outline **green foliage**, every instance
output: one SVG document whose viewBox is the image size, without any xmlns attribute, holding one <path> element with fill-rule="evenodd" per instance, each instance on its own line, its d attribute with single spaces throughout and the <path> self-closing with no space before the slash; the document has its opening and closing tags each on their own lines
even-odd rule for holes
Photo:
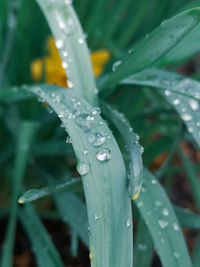
<svg viewBox="0 0 200 267">
<path fill-rule="evenodd" d="M 200 123 L 200 89 L 199 60 L 197 55 L 200 51 L 199 42 L 200 3 L 183 0 L 151 1 L 112 0 L 106 1 L 74 0 L 73 5 L 70 0 L 25 0 L 19 1 L 3 0 L 0 4 L 0 164 L 1 171 L 0 186 L 1 203 L 0 210 L 0 221 L 6 217 L 8 221 L 1 253 L 1 267 L 12 267 L 18 219 L 30 241 L 38 266 L 65 266 L 42 221 L 44 217 L 67 225 L 71 241 L 69 252 L 75 258 L 79 253 L 79 238 L 88 250 L 92 267 L 154 267 L 155 251 L 159 257 L 163 267 L 197 267 L 200 260 L 200 238 L 198 232 L 200 228 L 200 186 L 198 178 L 199 171 Z M 60 76 L 59 70 L 55 73 L 50 73 L 44 58 L 49 57 L 46 47 L 46 40 L 51 33 L 54 37 L 67 78 L 69 89 L 57 85 L 44 83 L 48 75 L 40 68 L 41 83 L 36 83 L 30 70 L 33 59 L 40 58 L 41 66 L 50 75 Z M 106 49 L 110 52 L 111 57 L 100 77 L 95 81 L 87 42 L 91 50 Z M 181 227 L 196 230 L 196 241 L 190 257 Z M 187 192 L 184 206 L 178 197 L 181 190 L 181 185 L 176 186 L 177 180 L 186 183 Z M 187 74 L 189 64 L 193 64 L 191 78 Z M 23 205 L 19 208 L 18 200 Z"/>
</svg>

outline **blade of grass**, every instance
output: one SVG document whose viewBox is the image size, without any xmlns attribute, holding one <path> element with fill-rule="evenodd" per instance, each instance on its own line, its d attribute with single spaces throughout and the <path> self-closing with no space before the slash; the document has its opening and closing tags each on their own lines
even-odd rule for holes
<svg viewBox="0 0 200 267">
<path fill-rule="evenodd" d="M 53 267 L 64 267 L 64 266 L 58 253 L 48 233 L 39 218 L 31 205 L 27 204 L 20 210 L 20 219 L 29 237 L 34 248 L 34 254 L 35 254 L 38 265 L 38 266 L 42 267 L 46 266 Z"/>
<path fill-rule="evenodd" d="M 89 103 L 75 94 L 75 92 L 64 88 L 53 85 L 43 85 L 43 86 L 31 88 L 31 91 L 49 103 L 61 119 L 71 138 L 73 147 L 78 161 L 78 169 L 84 167 L 80 171 L 82 178 L 86 199 L 88 216 L 90 231 L 90 251 L 91 265 L 97 267 L 111 267 L 132 266 L 132 224 L 130 223 L 132 216 L 130 199 L 128 195 L 125 167 L 122 158 L 121 153 L 111 132 L 99 115 L 97 110 L 91 107 Z M 96 133 L 103 133 L 103 142 L 102 146 L 98 147 L 93 146 L 89 141 L 89 137 Z M 89 151 L 85 155 L 84 151 Z"/>
<path fill-rule="evenodd" d="M 157 88 L 159 93 L 173 106 L 183 120 L 198 146 L 200 146 L 199 132 L 200 128 L 200 121 L 199 117 L 200 107 L 200 83 L 197 81 L 192 79 L 186 78 L 184 76 L 153 68 L 145 70 L 122 81 L 123 84 L 134 84 L 148 86 Z M 160 89 L 166 90 L 164 91 Z"/>
<path fill-rule="evenodd" d="M 129 183 L 129 193 L 130 197 L 134 199 L 138 197 L 142 186 L 143 178 L 143 172 L 142 157 L 141 155 L 143 151 L 143 147 L 141 147 L 138 141 L 140 137 L 136 135 L 128 122 L 122 113 L 120 113 L 116 110 L 112 109 L 109 105 L 103 104 L 102 107 L 103 107 L 103 111 L 106 115 L 113 123 L 114 124 L 121 134 L 127 146 L 130 158 L 129 169 L 129 177 L 128 175 Z"/>
<path fill-rule="evenodd" d="M 197 214 L 188 209 L 186 209 L 176 205 L 174 205 L 174 209 L 175 211 L 181 226 L 183 227 L 196 229 L 200 229 L 200 215 Z"/>
<path fill-rule="evenodd" d="M 162 56 L 165 54 L 182 40 L 193 28 L 199 24 L 200 18 L 200 8 L 195 8 L 190 10 L 189 10 L 182 13 L 161 24 L 158 28 L 148 35 L 144 40 L 140 42 L 138 46 L 133 49 L 126 57 L 120 60 L 118 65 L 103 84 L 102 90 L 104 90 L 109 86 L 113 86 L 123 79 L 129 76 L 146 68 L 151 65 Z"/>
<path fill-rule="evenodd" d="M 58 191 L 66 190 L 68 191 L 72 190 L 72 188 L 78 184 L 80 184 L 81 180 L 78 178 L 74 178 L 70 181 L 66 181 L 66 182 L 55 185 L 50 186 L 41 188 L 39 189 L 31 189 L 25 192 L 18 200 L 19 203 L 22 204 L 34 201 L 44 197 L 48 196 L 57 192 Z"/>
<path fill-rule="evenodd" d="M 152 261 L 154 249 L 152 240 L 151 235 L 150 235 L 146 225 L 145 224 L 142 218 L 140 218 L 137 224 L 135 240 L 134 245 L 134 267 L 150 267 Z"/>
<path fill-rule="evenodd" d="M 19 139 L 16 150 L 15 165 L 13 173 L 13 181 L 12 198 L 10 214 L 9 220 L 6 232 L 4 244 L 2 252 L 1 267 L 10 267 L 13 265 L 12 260 L 12 256 L 14 245 L 15 232 L 18 213 L 18 207 L 17 200 L 19 196 L 26 168 L 27 161 L 30 147 L 35 133 L 36 128 L 36 124 L 34 122 L 24 121 L 21 126 L 20 132 Z"/>
<path fill-rule="evenodd" d="M 167 196 L 165 192 L 159 183 L 155 178 L 149 171 L 145 170 L 144 173 L 144 181 L 141 194 L 140 194 L 139 198 L 135 200 L 135 204 L 136 204 L 147 226 L 152 238 L 154 242 L 155 247 L 158 254 L 162 263 L 163 267 L 192 267 L 190 259 L 182 233 L 177 219 L 173 209 Z"/>
<path fill-rule="evenodd" d="M 85 36 L 82 31 L 80 24 L 73 8 L 70 3 L 63 0 L 51 1 L 36 0 L 41 8 L 45 16 L 53 34 L 62 59 L 63 65 L 66 71 L 68 79 L 68 86 L 79 92 L 80 96 L 84 97 L 91 103 L 95 105 L 98 103 L 96 91 L 96 87 L 89 53 L 85 40 Z"/>
</svg>

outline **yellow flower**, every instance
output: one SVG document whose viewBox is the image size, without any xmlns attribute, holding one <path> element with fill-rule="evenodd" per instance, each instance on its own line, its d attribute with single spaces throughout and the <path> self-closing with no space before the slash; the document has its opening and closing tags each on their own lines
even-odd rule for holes
<svg viewBox="0 0 200 267">
<path fill-rule="evenodd" d="M 39 82 L 42 78 L 43 74 L 47 83 L 52 84 L 54 83 L 61 86 L 67 87 L 67 79 L 65 71 L 63 67 L 62 66 L 62 62 L 58 51 L 55 44 L 53 37 L 49 37 L 47 41 L 47 47 L 49 55 L 49 56 L 45 57 L 42 59 L 35 59 L 31 64 L 31 75 L 34 80 L 34 81 Z M 93 67 L 94 74 L 97 78 L 102 73 L 104 69 L 104 65 L 106 64 L 110 57 L 110 53 L 106 50 L 97 50 L 99 51 L 92 52 L 91 55 L 91 59 Z"/>
</svg>

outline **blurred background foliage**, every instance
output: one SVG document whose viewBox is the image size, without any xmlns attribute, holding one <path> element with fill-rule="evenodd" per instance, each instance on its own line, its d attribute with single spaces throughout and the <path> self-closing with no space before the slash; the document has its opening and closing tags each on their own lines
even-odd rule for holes
<svg viewBox="0 0 200 267">
<path fill-rule="evenodd" d="M 120 86 L 117 91 L 107 97 L 106 92 L 101 94 L 102 99 L 106 99 L 127 117 L 140 137 L 145 150 L 143 157 L 145 165 L 162 178 L 162 182 L 173 203 L 193 211 L 194 223 L 187 227 L 188 222 L 192 218 L 180 215 L 184 232 L 190 251 L 193 251 L 193 258 L 194 266 L 198 267 L 199 258 L 198 254 L 199 248 L 198 230 L 200 226 L 198 214 L 200 207 L 198 176 L 200 167 L 200 154 L 195 148 L 195 143 L 190 133 L 188 133 L 172 106 L 167 103 L 156 91 L 146 87 L 132 86 L 135 90 L 131 90 L 126 85 Z M 75 157 L 69 140 L 65 143 L 66 135 L 55 114 L 47 111 L 47 105 L 32 99 L 18 101 L 12 98 L 0 102 L 0 203 L 1 235 L 1 248 L 3 248 L 4 233 L 6 228 L 7 217 L 11 202 L 11 194 L 13 186 L 13 177 L 17 176 L 18 159 L 19 140 L 27 138 L 27 142 L 23 144 L 24 151 L 28 152 L 26 156 L 27 168 L 22 167 L 22 173 L 18 175 L 24 176 L 24 188 L 21 192 L 31 188 L 37 188 L 67 180 L 78 175 L 75 168 Z M 98 50 L 106 51 L 111 57 L 105 67 L 105 73 L 111 69 L 114 62 L 137 44 L 143 38 L 163 21 L 186 9 L 199 6 L 200 1 L 178 0 L 144 0 L 140 1 L 124 0 L 74 0 L 73 4 L 81 21 L 91 53 Z M 16 86 L 36 83 L 31 73 L 31 66 L 36 58 L 44 59 L 48 54 L 47 41 L 51 33 L 44 17 L 35 1 L 31 0 L 0 0 L 0 90 Z M 85 236 L 87 220 L 82 187 L 80 182 L 78 186 L 72 187 L 72 195 L 65 195 L 55 196 L 54 201 L 49 197 L 35 202 L 39 215 L 44 221 L 52 235 L 62 256 L 69 266 L 89 266 L 87 251 L 81 243 L 78 258 L 77 237 L 81 237 L 82 242 L 87 245 L 88 241 Z M 166 69 L 175 71 L 199 80 L 200 76 L 200 34 L 191 36 L 191 41 L 194 46 L 190 49 L 187 43 L 181 48 L 185 53 L 177 59 L 163 58 L 162 66 Z M 18 226 L 15 253 L 15 266 L 36 266 L 30 260 L 30 256 L 26 246 L 28 241 L 20 240 L 20 234 L 24 237 L 22 229 Z M 25 120 L 33 123 L 33 136 L 23 136 L 22 127 Z M 125 155 L 126 150 L 120 137 L 116 132 L 114 126 L 110 125 L 114 132 L 121 148 Z M 80 220 L 75 227 L 73 223 L 80 212 L 84 212 Z M 59 233 L 62 227 L 66 237 L 66 245 Z M 161 266 L 155 253 L 153 266 Z M 63 202 L 68 207 L 69 211 L 68 217 L 63 210 Z M 140 216 L 135 209 L 135 220 L 139 223 Z M 40 81 L 45 81 L 45 65 Z M 32 210 L 27 208 L 27 214 L 34 216 Z M 26 230 L 27 227 L 22 214 L 21 220 Z M 184 211 L 175 206 L 178 215 Z M 38 221 L 38 225 L 39 231 L 45 231 Z M 64 227 L 60 220 L 64 221 L 69 227 Z M 29 236 L 34 245 L 34 237 Z M 78 234 L 76 233 L 81 224 L 81 229 Z M 99 76 L 97 83 L 102 81 Z M 19 254 L 23 256 L 19 260 Z"/>
</svg>

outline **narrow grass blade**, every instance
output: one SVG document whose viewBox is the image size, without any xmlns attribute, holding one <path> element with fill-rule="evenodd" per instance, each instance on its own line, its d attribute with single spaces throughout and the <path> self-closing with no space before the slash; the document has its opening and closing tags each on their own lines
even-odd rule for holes
<svg viewBox="0 0 200 267">
<path fill-rule="evenodd" d="M 200 148 L 200 141 L 199 137 L 200 129 L 200 121 L 199 117 L 200 111 L 200 83 L 192 79 L 186 78 L 180 75 L 171 73 L 169 72 L 152 68 L 145 70 L 122 81 L 123 84 L 134 84 L 147 86 L 154 87 L 160 89 L 159 92 L 176 110 L 186 125 L 189 131 Z M 165 91 L 160 90 L 165 88 Z"/>
<path fill-rule="evenodd" d="M 183 236 L 177 218 L 165 192 L 159 183 L 155 178 L 149 171 L 145 170 L 144 173 L 144 181 L 141 194 L 140 194 L 139 198 L 135 200 L 135 202 L 147 226 L 155 245 L 156 250 L 159 256 L 162 263 L 163 267 L 192 267 L 191 263 Z"/>
<path fill-rule="evenodd" d="M 129 194 L 132 199 L 135 199 L 139 196 L 142 185 L 143 179 L 143 172 L 142 157 L 141 155 L 143 151 L 143 147 L 139 145 L 138 139 L 139 141 L 139 136 L 134 133 L 133 130 L 123 114 L 118 112 L 117 110 L 112 109 L 109 105 L 103 104 L 103 110 L 106 115 L 113 123 L 122 135 L 125 142 L 130 156 L 129 173 Z"/>
<path fill-rule="evenodd" d="M 13 265 L 12 261 L 12 257 L 14 245 L 15 232 L 18 213 L 18 205 L 17 200 L 20 193 L 23 179 L 26 167 L 29 151 L 33 138 L 36 128 L 36 124 L 33 122 L 23 121 L 21 127 L 19 136 L 19 140 L 17 146 L 15 161 L 15 165 L 13 173 L 13 178 L 12 201 L 12 205 L 10 211 L 10 215 L 8 224 L 6 232 L 4 244 L 2 252 L 1 267 L 10 267 Z"/>
<path fill-rule="evenodd" d="M 83 97 L 93 104 L 98 104 L 97 96 L 95 88 L 96 88 L 89 53 L 85 40 L 85 36 L 82 31 L 80 24 L 77 18 L 73 8 L 70 3 L 63 0 L 52 1 L 44 0 L 37 0 L 37 1 L 43 12 L 47 20 L 50 27 L 55 38 L 57 47 L 59 50 L 62 60 L 62 64 L 66 71 L 68 79 L 68 86 L 79 93 L 79 95 Z"/>
<path fill-rule="evenodd" d="M 0 90 L 0 103 L 6 104 L 9 105 L 14 104 L 16 102 L 25 100 L 33 97 L 33 95 L 26 90 L 23 89 L 25 89 L 23 85 L 22 87 L 16 87 L 6 88 L 2 90 Z"/>
<path fill-rule="evenodd" d="M 199 229 L 200 229 L 200 215 L 196 214 L 190 210 L 188 209 L 183 208 L 179 206 L 174 205 L 174 209 L 175 211 L 181 226 L 186 228 Z"/>
<path fill-rule="evenodd" d="M 153 242 L 146 225 L 145 224 L 142 218 L 141 217 L 137 223 L 136 234 L 134 244 L 134 267 L 150 267 L 153 257 L 154 249 Z"/>
<path fill-rule="evenodd" d="M 155 61 L 165 54 L 177 44 L 200 22 L 200 8 L 196 8 L 189 10 L 182 13 L 161 24 L 158 28 L 151 33 L 142 41 L 141 41 L 137 47 L 130 51 L 126 58 L 120 60 L 111 75 L 109 75 L 103 86 L 103 90 L 104 89 L 109 86 L 115 85 L 121 80 L 152 65 Z"/>
<path fill-rule="evenodd" d="M 79 178 L 75 178 L 70 181 L 67 181 L 61 184 L 55 185 L 50 186 L 38 189 L 32 189 L 25 192 L 18 200 L 19 203 L 22 204 L 26 203 L 31 202 L 49 195 L 53 194 L 58 191 L 65 190 L 70 191 L 73 187 L 81 182 Z"/>
<path fill-rule="evenodd" d="M 64 267 L 64 266 L 58 253 L 48 233 L 39 218 L 34 210 L 31 206 L 27 204 L 20 211 L 20 218 L 23 225 L 29 237 L 34 248 L 34 252 L 39 267 L 45 267 L 43 266 L 54 267 Z"/>
<path fill-rule="evenodd" d="M 188 180 L 189 183 L 191 188 L 192 194 L 193 197 L 195 201 L 199 211 L 200 211 L 200 183 L 198 179 L 198 176 L 191 163 L 189 159 L 185 156 L 183 151 L 179 148 L 178 151 L 178 153 L 180 157 L 184 168 L 187 174 Z"/>
<path fill-rule="evenodd" d="M 131 219 L 132 217 L 131 204 L 128 194 L 125 168 L 121 154 L 113 135 L 99 115 L 97 109 L 91 107 L 89 103 L 75 94 L 75 92 L 64 88 L 53 85 L 42 85 L 44 86 L 30 88 L 32 92 L 41 97 L 44 101 L 48 102 L 58 115 L 71 138 L 73 147 L 77 158 L 78 163 L 77 167 L 82 177 L 86 199 L 89 224 L 91 234 L 89 238 L 90 240 L 90 251 L 91 265 L 97 267 L 119 267 L 123 266 L 132 267 L 132 228 Z M 96 144 L 96 136 L 101 137 Z"/>
</svg>

